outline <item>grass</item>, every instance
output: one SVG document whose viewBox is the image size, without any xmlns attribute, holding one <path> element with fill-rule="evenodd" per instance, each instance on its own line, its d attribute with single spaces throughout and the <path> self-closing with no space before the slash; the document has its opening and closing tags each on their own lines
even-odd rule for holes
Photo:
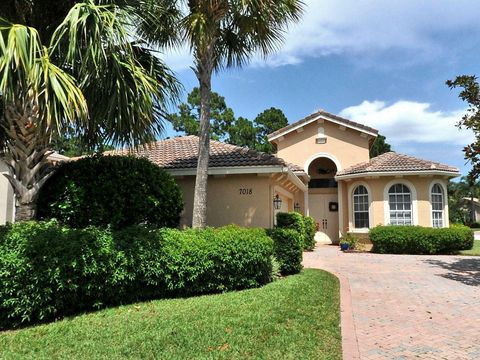
<svg viewBox="0 0 480 360">
<path fill-rule="evenodd" d="M 480 256 L 480 240 L 476 240 L 475 239 L 473 248 L 470 250 L 468 250 L 460 251 L 460 255 L 476 256 Z"/>
<path fill-rule="evenodd" d="M 300 274 L 277 281 L 262 288 L 230 293 L 182 299 L 159 300 L 104 310 L 44 325 L 12 331 L 0 332 L 0 359 L 79 359 L 226 359 L 341 359 L 341 347 L 339 297 L 339 284 L 334 276 L 320 270 L 307 269 Z"/>
</svg>

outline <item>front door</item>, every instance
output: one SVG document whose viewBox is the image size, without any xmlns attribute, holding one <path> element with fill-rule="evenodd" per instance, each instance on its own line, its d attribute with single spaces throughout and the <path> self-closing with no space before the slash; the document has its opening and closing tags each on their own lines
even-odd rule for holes
<svg viewBox="0 0 480 360">
<path fill-rule="evenodd" d="M 316 220 L 318 231 L 316 235 L 316 239 L 318 242 L 329 243 L 338 243 L 339 239 L 338 196 L 337 194 L 309 194 L 309 214 Z"/>
</svg>

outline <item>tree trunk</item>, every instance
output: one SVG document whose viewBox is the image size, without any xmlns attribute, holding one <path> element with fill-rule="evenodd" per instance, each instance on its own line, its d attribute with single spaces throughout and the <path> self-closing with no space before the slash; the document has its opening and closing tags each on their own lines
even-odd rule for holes
<svg viewBox="0 0 480 360">
<path fill-rule="evenodd" d="M 36 202 L 40 188 L 52 174 L 49 170 L 48 157 L 51 153 L 47 149 L 49 138 L 48 130 L 37 126 L 39 114 L 36 98 L 28 94 L 21 99 L 19 99 L 14 103 L 5 104 L 3 126 L 7 135 L 7 139 L 6 143 L 8 151 L 5 159 L 10 173 L 5 175 L 14 189 L 16 200 L 16 210 L 15 221 L 22 221 L 34 219 L 36 214 Z"/>
<path fill-rule="evenodd" d="M 15 221 L 17 222 L 22 221 L 26 221 L 34 219 L 36 215 L 36 204 L 34 203 L 28 203 L 26 204 L 18 203 L 16 207 L 15 217 Z"/>
<path fill-rule="evenodd" d="M 198 159 L 196 175 L 194 198 L 193 210 L 192 227 L 197 228 L 205 228 L 207 220 L 207 191 L 210 138 L 210 123 L 211 101 L 211 80 L 213 69 L 211 51 L 207 51 L 208 55 L 200 59 L 197 63 L 197 67 L 196 74 L 199 81 L 200 91 L 200 119 L 199 140 Z"/>
</svg>

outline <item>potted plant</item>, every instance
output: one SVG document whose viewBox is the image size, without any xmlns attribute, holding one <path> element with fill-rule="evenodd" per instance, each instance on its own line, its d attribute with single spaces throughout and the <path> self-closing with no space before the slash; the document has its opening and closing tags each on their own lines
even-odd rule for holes
<svg viewBox="0 0 480 360">
<path fill-rule="evenodd" d="M 349 242 L 343 238 L 340 242 L 340 249 L 343 251 L 347 251 L 349 248 Z"/>
</svg>

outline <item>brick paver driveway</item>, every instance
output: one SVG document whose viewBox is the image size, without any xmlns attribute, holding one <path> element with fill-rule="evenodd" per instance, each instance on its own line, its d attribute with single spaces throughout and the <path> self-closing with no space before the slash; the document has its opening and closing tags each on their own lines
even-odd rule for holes
<svg viewBox="0 0 480 360">
<path fill-rule="evenodd" d="M 342 287 L 342 331 L 345 360 L 356 359 L 480 359 L 480 257 L 379 255 L 377 254 L 341 253 L 336 246 L 320 246 L 313 252 L 305 254 L 304 263 L 306 267 L 320 268 L 339 275 Z"/>
</svg>

